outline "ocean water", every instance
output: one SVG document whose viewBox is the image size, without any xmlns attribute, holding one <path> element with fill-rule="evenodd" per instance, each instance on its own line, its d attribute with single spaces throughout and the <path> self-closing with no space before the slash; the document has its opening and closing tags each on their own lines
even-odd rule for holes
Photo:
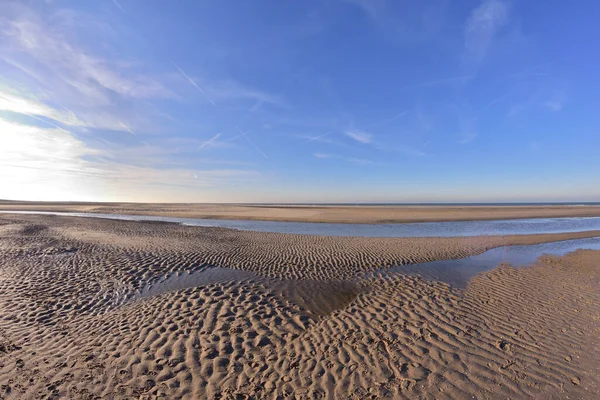
<svg viewBox="0 0 600 400">
<path fill-rule="evenodd" d="M 486 206 L 490 207 L 505 206 L 596 206 L 600 205 L 600 202 L 475 202 L 453 203 L 445 203 L 442 202 L 438 203 L 251 203 L 253 204 L 244 203 L 234 204 L 242 206 L 248 205 L 257 206 L 343 206 L 359 206 L 388 207 L 392 206 L 396 207 L 400 207 L 404 206 L 411 207 L 417 206 L 422 207 L 426 207 L 430 206 L 435 207 Z"/>
<path fill-rule="evenodd" d="M 544 254 L 553 255 L 563 255 L 581 249 L 600 250 L 600 237 L 560 241 L 533 245 L 507 246 L 492 249 L 479 255 L 453 260 L 443 260 L 425 263 L 394 267 L 390 269 L 380 270 L 379 273 L 388 274 L 400 273 L 407 274 L 416 274 L 430 280 L 443 281 L 448 283 L 455 287 L 462 288 L 466 287 L 470 279 L 482 272 L 493 269 L 501 263 L 509 263 L 516 267 L 525 267 L 535 263 L 538 258 Z"/>
<path fill-rule="evenodd" d="M 168 275 L 151 284 L 147 284 L 133 297 L 138 299 L 162 294 L 162 293 L 218 283 L 239 281 L 259 283 L 274 290 L 284 297 L 316 313 L 325 314 L 342 307 L 338 303 L 346 303 L 358 294 L 360 281 L 371 276 L 382 276 L 398 274 L 418 275 L 428 280 L 447 282 L 455 288 L 465 288 L 470 280 L 479 273 L 493 269 L 501 263 L 509 263 L 516 267 L 526 267 L 532 264 L 543 254 L 562 255 L 580 249 L 600 250 L 600 237 L 560 241 L 533 245 L 507 246 L 496 248 L 475 256 L 452 260 L 443 260 L 425 263 L 400 266 L 376 271 L 360 275 L 349 281 L 334 281 L 328 282 L 281 280 L 257 275 L 247 271 L 218 267 L 213 267 L 193 272 L 182 271 Z M 303 293 L 305 298 L 311 298 L 311 302 L 302 301 Z"/>
<path fill-rule="evenodd" d="M 600 230 L 600 217 L 582 218 L 554 218 L 472 221 L 408 223 L 390 224 L 345 224 L 226 220 L 199 219 L 108 214 L 20 211 L 0 211 L 0 213 L 27 214 L 35 214 L 137 221 L 158 221 L 176 223 L 192 226 L 203 226 L 267 232 L 338 236 L 386 237 L 435 237 L 553 233 Z M 471 278 L 481 272 L 489 270 L 501 263 L 509 263 L 515 266 L 526 266 L 532 264 L 543 254 L 563 255 L 578 249 L 587 249 L 600 250 L 600 237 L 568 240 L 532 245 L 499 247 L 475 256 L 452 260 L 443 260 L 384 269 L 367 274 L 417 274 L 427 279 L 444 281 L 458 288 L 464 288 Z M 143 297 L 157 294 L 167 291 L 231 280 L 256 280 L 254 274 L 222 268 L 216 268 L 190 274 L 186 272 L 181 272 L 170 277 L 155 285 L 144 288 L 139 295 Z"/>
<path fill-rule="evenodd" d="M 600 230 L 600 217 L 566 218 L 544 218 L 501 220 L 401 223 L 377 224 L 349 224 L 327 223 L 289 222 L 183 218 L 111 214 L 28 211 L 0 211 L 0 213 L 29 214 L 36 214 L 139 221 L 158 221 L 176 223 L 189 226 L 219 227 L 239 230 L 329 236 L 390 237 L 440 237 L 527 234 L 574 232 L 594 230 Z"/>
</svg>

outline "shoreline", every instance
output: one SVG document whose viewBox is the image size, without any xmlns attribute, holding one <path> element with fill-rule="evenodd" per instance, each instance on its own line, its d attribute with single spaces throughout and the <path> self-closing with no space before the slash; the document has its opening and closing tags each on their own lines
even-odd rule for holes
<svg viewBox="0 0 600 400">
<path fill-rule="evenodd" d="M 504 240 L 503 244 L 495 245 L 482 251 L 486 251 L 498 247 L 509 246 L 530 245 L 564 241 L 576 239 L 600 238 L 600 229 L 592 229 L 573 231 L 539 233 L 481 234 L 464 235 L 392 236 L 331 235 L 319 234 L 246 229 L 223 226 L 214 226 L 192 225 L 177 221 L 145 220 L 110 218 L 110 216 L 119 214 L 106 214 L 109 216 L 91 216 L 75 215 L 47 213 L 38 215 L 47 211 L 27 211 L 23 214 L 18 212 L 14 213 L 0 210 L 0 222 L 3 216 L 20 218 L 18 217 L 59 217 L 67 219 L 86 219 L 106 221 L 108 223 L 112 221 L 136 224 L 170 225 L 185 229 L 194 229 L 219 230 L 229 231 L 233 233 L 244 233 L 250 235 L 271 235 L 287 237 L 303 237 L 315 239 L 347 240 L 354 241 L 367 240 L 378 240 L 389 241 L 406 239 L 411 240 L 474 240 L 478 239 L 483 240 L 490 239 L 490 243 L 495 243 L 499 240 Z M 479 254 L 467 254 L 466 257 Z M 264 221 L 268 222 L 282 222 L 280 221 Z M 440 261 L 445 259 L 426 261 Z M 81 213 L 85 214 L 95 214 L 93 213 Z"/>
<path fill-rule="evenodd" d="M 362 276 L 363 272 L 399 265 L 470 256 L 503 245 L 527 244 L 600 236 L 600 231 L 559 234 L 432 238 L 383 238 L 323 237 L 90 218 L 0 214 L 0 391 L 7 400 L 45 396 L 56 398 L 288 398 L 451 398 L 597 398 L 600 393 L 598 337 L 600 330 L 600 269 L 597 262 L 600 251 L 579 250 L 560 257 L 543 255 L 534 266 L 523 268 L 501 265 L 474 277 L 465 290 L 399 272 Z M 122 296 L 170 277 L 211 270 L 212 265 L 238 270 L 240 278 L 217 277 L 208 283 L 162 292 L 138 300 Z"/>
<path fill-rule="evenodd" d="M 53 231 L 70 240 L 92 241 L 97 244 L 114 246 L 131 245 L 135 243 L 137 250 L 170 247 L 184 253 L 196 252 L 195 243 L 191 248 L 187 245 L 192 237 L 210 247 L 202 251 L 202 263 L 222 267 L 246 270 L 275 278 L 299 279 L 349 279 L 356 274 L 405 265 L 470 257 L 498 247 L 508 246 L 531 245 L 569 240 L 600 237 L 600 230 L 570 232 L 500 235 L 400 237 L 333 236 L 256 231 L 217 227 L 193 226 L 170 222 L 125 220 L 71 216 L 60 216 L 32 214 L 0 214 L 0 222 L 17 221 L 21 223 L 52 227 Z M 155 237 L 154 232 L 170 232 L 166 237 Z M 227 251 L 222 247 L 223 241 L 227 242 Z M 219 250 L 208 250 L 216 245 Z M 144 241 L 139 240 L 140 235 L 144 235 Z"/>
<path fill-rule="evenodd" d="M 36 211 L 116 214 L 163 217 L 204 219 L 292 222 L 355 224 L 393 224 L 427 222 L 446 222 L 553 218 L 571 218 L 600 217 L 600 206 L 596 205 L 581 206 L 575 205 L 552 205 L 524 206 L 520 205 L 492 206 L 479 205 L 469 206 L 458 205 L 454 206 L 349 206 L 245 205 L 187 204 L 100 203 L 50 203 L 10 202 L 0 201 L 0 210 L 5 211 Z"/>
</svg>

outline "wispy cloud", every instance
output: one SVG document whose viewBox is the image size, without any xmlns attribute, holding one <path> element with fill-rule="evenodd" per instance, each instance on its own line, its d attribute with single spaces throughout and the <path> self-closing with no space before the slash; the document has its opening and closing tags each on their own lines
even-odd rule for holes
<svg viewBox="0 0 600 400">
<path fill-rule="evenodd" d="M 334 158 L 334 156 L 330 154 L 326 153 L 313 153 L 313 156 L 317 158 L 323 159 Z"/>
<path fill-rule="evenodd" d="M 61 110 L 53 108 L 33 98 L 28 98 L 17 96 L 3 91 L 0 86 L 0 110 L 21 114 L 35 118 L 40 117 L 44 117 L 61 123 L 66 125 L 75 126 L 85 126 L 84 122 L 78 119 L 76 115 L 71 110 Z"/>
<path fill-rule="evenodd" d="M 562 110 L 564 105 L 562 101 L 558 99 L 554 99 L 556 100 L 549 100 L 544 103 L 544 106 L 548 109 L 552 111 L 558 111 Z"/>
<path fill-rule="evenodd" d="M 566 96 L 567 90 L 563 87 L 559 87 L 552 93 L 548 95 L 546 100 L 542 102 L 544 107 L 548 110 L 555 112 L 561 111 L 564 107 L 567 99 L 567 94 Z"/>
<path fill-rule="evenodd" d="M 427 154 L 413 147 L 402 144 L 383 142 L 379 140 L 375 140 L 374 135 L 365 131 L 357 130 L 346 131 L 345 134 L 357 142 L 366 145 L 372 149 L 384 152 L 396 152 L 403 153 L 410 156 L 423 156 Z"/>
<path fill-rule="evenodd" d="M 372 135 L 369 133 L 363 131 L 355 130 L 345 131 L 346 136 L 347 136 L 356 141 L 363 144 L 368 144 L 372 142 Z"/>
<path fill-rule="evenodd" d="M 464 33 L 465 47 L 470 58 L 477 62 L 483 60 L 498 31 L 508 23 L 510 7 L 506 1 L 498 0 L 484 0 L 478 7 L 473 10 L 466 23 Z"/>
<path fill-rule="evenodd" d="M 405 89 L 414 88 L 430 88 L 444 85 L 459 84 L 464 84 L 468 82 L 475 77 L 472 75 L 463 75 L 465 76 L 447 77 L 449 78 L 436 79 L 422 82 L 411 85 L 405 87 Z"/>
<path fill-rule="evenodd" d="M 484 109 L 486 110 L 504 101 L 508 97 L 508 93 L 504 93 L 506 94 L 503 94 L 494 98 L 485 105 Z"/>
<path fill-rule="evenodd" d="M 125 12 L 125 10 L 122 6 L 118 0 L 112 0 L 115 5 L 116 6 L 123 12 Z"/>
<path fill-rule="evenodd" d="M 82 157 L 99 153 L 87 147 L 84 142 L 78 139 L 70 132 L 63 129 L 35 127 L 7 121 L 0 117 L 0 132 L 2 132 L 3 146 L 0 146 L 0 160 L 5 163 L 15 163 L 30 166 L 41 166 L 52 168 L 52 163 L 58 168 L 76 168 L 76 161 Z"/>
<path fill-rule="evenodd" d="M 346 157 L 341 155 L 328 153 L 313 153 L 314 158 L 325 159 L 333 159 L 340 160 L 357 164 L 365 165 L 370 164 L 376 164 L 375 162 L 370 160 L 358 158 L 350 157 Z"/>
<path fill-rule="evenodd" d="M 406 110 L 399 113 L 389 118 L 383 119 L 375 122 L 367 126 L 366 129 L 372 129 L 372 128 L 384 126 L 405 116 L 415 111 L 411 108 L 410 110 Z"/>
<path fill-rule="evenodd" d="M 117 142 L 108 141 L 101 138 L 89 140 L 90 146 L 100 150 L 103 158 L 116 162 L 120 160 L 126 160 L 128 164 L 145 167 L 164 168 L 189 168 L 189 164 L 213 164 L 247 166 L 253 166 L 253 163 L 233 159 L 200 157 L 197 150 L 201 146 L 206 142 L 195 138 L 190 138 L 163 136 L 153 136 L 144 141 L 127 146 Z M 205 147 L 218 148 L 228 148 L 229 144 L 225 141 L 215 140 Z"/>
<path fill-rule="evenodd" d="M 459 136 L 458 143 L 462 144 L 466 144 L 471 142 L 476 139 L 478 135 L 476 132 L 472 131 L 464 131 L 459 133 Z"/>
<path fill-rule="evenodd" d="M 336 139 L 341 135 L 336 131 L 330 131 L 323 134 L 317 135 L 300 134 L 294 135 L 295 137 L 303 140 L 302 143 L 305 144 L 323 144 L 337 147 L 342 148 L 349 148 L 353 147 L 348 143 L 344 141 Z"/>
<path fill-rule="evenodd" d="M 389 143 L 383 143 L 380 141 L 376 140 L 372 134 L 361 130 L 352 130 L 344 132 L 345 135 L 357 142 L 364 145 L 371 149 L 383 152 L 396 152 L 405 154 L 411 156 L 423 156 L 427 154 L 413 147 L 401 144 Z M 342 158 L 348 161 L 352 160 L 356 161 L 362 159 L 354 159 L 328 153 L 314 153 L 314 156 L 318 158 Z M 319 140 L 319 137 L 315 138 L 312 140 Z M 332 142 L 333 144 L 337 144 L 337 142 Z M 401 115 L 399 113 L 398 119 Z"/>
<path fill-rule="evenodd" d="M 384 15 L 387 4 L 386 0 L 344 0 L 344 1 L 357 7 L 362 10 L 365 14 L 375 22 L 379 23 Z"/>
<path fill-rule="evenodd" d="M 305 143 L 309 143 L 315 141 L 323 142 L 328 143 L 332 143 L 332 141 L 326 138 L 334 132 L 330 131 L 323 134 L 312 136 L 300 135 L 301 138 L 306 139 Z"/>
<path fill-rule="evenodd" d="M 564 108 L 566 101 L 565 91 L 561 89 L 548 93 L 548 89 L 544 87 L 552 83 L 546 83 L 542 88 L 525 97 L 514 102 L 508 109 L 507 116 L 513 118 L 518 116 L 531 109 L 541 109 L 553 112 L 559 112 Z"/>
<path fill-rule="evenodd" d="M 467 144 L 475 140 L 478 136 L 477 128 L 476 119 L 467 113 L 459 111 L 458 122 L 458 129 L 459 129 L 457 142 L 460 144 Z"/>
<path fill-rule="evenodd" d="M 9 44 L 9 52 L 16 56 L 25 56 L 33 58 L 45 66 L 38 71 L 42 74 L 51 74 L 68 84 L 84 98 L 92 98 L 98 101 L 108 101 L 108 91 L 127 97 L 136 98 L 166 98 L 174 96 L 165 86 L 148 76 L 133 74 L 126 75 L 115 69 L 116 65 L 107 60 L 91 54 L 77 47 L 42 19 L 19 19 L 5 21 L 4 28 L 0 32 Z"/>
<path fill-rule="evenodd" d="M 379 144 L 375 146 L 377 150 L 385 152 L 391 152 L 402 153 L 408 156 L 419 157 L 426 156 L 426 153 L 416 148 L 404 145 L 387 145 Z"/>
<path fill-rule="evenodd" d="M 531 107 L 532 103 L 533 100 L 530 98 L 524 101 L 520 101 L 513 104 L 508 108 L 507 115 L 508 117 L 513 118 L 517 116 L 530 107 Z"/>
<path fill-rule="evenodd" d="M 227 79 L 213 82 L 208 86 L 206 86 L 206 90 L 212 98 L 220 99 L 223 101 L 227 101 L 245 99 L 254 101 L 253 109 L 254 107 L 255 109 L 264 104 L 269 104 L 285 108 L 290 108 L 289 104 L 284 99 L 279 96 L 255 89 L 233 80 Z"/>
<path fill-rule="evenodd" d="M 81 28 L 72 12 L 52 12 L 42 15 L 20 3 L 0 4 L 0 65 L 4 66 L 3 108 L 13 112 L 45 117 L 65 125 L 131 132 L 140 121 L 127 112 L 135 105 L 140 108 L 145 100 L 175 98 L 174 93 L 152 76 L 133 70 L 130 63 L 103 57 L 88 48 L 82 48 L 72 38 L 72 32 Z M 91 30 L 96 25 L 86 24 Z"/>
<path fill-rule="evenodd" d="M 186 188 L 185 194 L 200 199 L 204 188 L 240 183 L 258 179 L 260 175 L 257 171 L 250 169 L 196 169 L 187 167 L 168 168 L 168 165 L 158 168 L 163 163 L 155 158 L 161 154 L 161 149 L 150 147 L 133 149 L 127 154 L 121 145 L 111 147 L 106 144 L 94 146 L 66 129 L 43 128 L 10 122 L 0 118 L 0 128 L 4 145 L 0 149 L 0 198 L 16 198 L 40 200 L 58 200 L 67 198 L 82 200 L 96 200 L 105 196 L 107 192 L 119 192 L 123 197 L 140 201 L 157 187 L 166 186 L 176 188 Z"/>
</svg>

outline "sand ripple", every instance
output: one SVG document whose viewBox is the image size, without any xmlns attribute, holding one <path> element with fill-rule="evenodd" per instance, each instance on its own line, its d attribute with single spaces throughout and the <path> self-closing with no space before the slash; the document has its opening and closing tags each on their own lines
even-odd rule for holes
<svg viewBox="0 0 600 400">
<path fill-rule="evenodd" d="M 374 273 L 361 280 L 356 277 L 387 266 L 474 254 L 499 245 L 533 243 L 558 236 L 424 239 L 377 239 L 323 238 L 182 227 L 174 225 L 31 216 L 2 216 L 0 226 L 0 397 L 20 399 L 49 396 L 80 399 L 107 398 L 359 398 L 552 398 L 596 398 L 600 393 L 598 383 L 600 316 L 598 252 L 580 251 L 561 258 L 544 257 L 535 268 L 520 269 L 504 266 L 477 276 L 465 291 L 458 291 L 441 282 L 428 282 L 413 276 Z"/>
</svg>

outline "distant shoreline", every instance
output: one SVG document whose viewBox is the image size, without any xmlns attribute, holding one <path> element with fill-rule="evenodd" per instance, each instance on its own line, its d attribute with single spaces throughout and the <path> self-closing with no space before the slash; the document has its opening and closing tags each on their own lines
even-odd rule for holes
<svg viewBox="0 0 600 400">
<path fill-rule="evenodd" d="M 302 398 L 414 398 L 423 397 L 466 398 L 484 395 L 495 398 L 597 398 L 600 303 L 598 250 L 578 250 L 563 256 L 544 255 L 524 269 L 505 264 L 478 274 L 462 289 L 440 280 L 414 276 L 416 266 L 436 260 L 458 260 L 498 248 L 598 237 L 600 231 L 541 234 L 456 237 L 388 238 L 313 236 L 87 218 L 0 214 L 0 320 L 1 340 L 0 387 L 11 388 L 11 398 L 31 398 L 50 391 L 52 398 L 141 398 L 213 398 L 225 387 L 230 391 L 219 398 L 274 398 L 300 392 Z M 448 268 L 457 277 L 465 270 Z"/>
<path fill-rule="evenodd" d="M 231 206 L 254 207 L 521 207 L 528 206 L 535 207 L 558 206 L 600 206 L 600 201 L 546 202 L 389 202 L 348 202 L 344 203 L 330 202 L 260 202 L 225 202 L 221 203 L 201 202 L 196 203 L 184 202 L 171 203 L 139 202 L 96 202 L 74 201 L 42 201 L 12 200 L 0 199 L 0 204 L 19 205 L 38 205 L 42 206 L 51 205 L 121 205 L 125 204 L 150 205 L 162 205 L 181 206 L 185 205 L 192 206 Z"/>
<path fill-rule="evenodd" d="M 543 203 L 525 205 L 516 203 L 499 205 L 473 203 L 466 205 L 456 203 L 451 205 L 366 205 L 276 205 L 188 204 L 112 203 L 68 203 L 22 202 L 0 201 L 0 211 L 44 211 L 138 215 L 186 218 L 277 221 L 296 222 L 369 224 L 423 222 L 490 220 L 540 218 L 600 217 L 600 204 L 592 203 L 559 204 Z"/>
</svg>

